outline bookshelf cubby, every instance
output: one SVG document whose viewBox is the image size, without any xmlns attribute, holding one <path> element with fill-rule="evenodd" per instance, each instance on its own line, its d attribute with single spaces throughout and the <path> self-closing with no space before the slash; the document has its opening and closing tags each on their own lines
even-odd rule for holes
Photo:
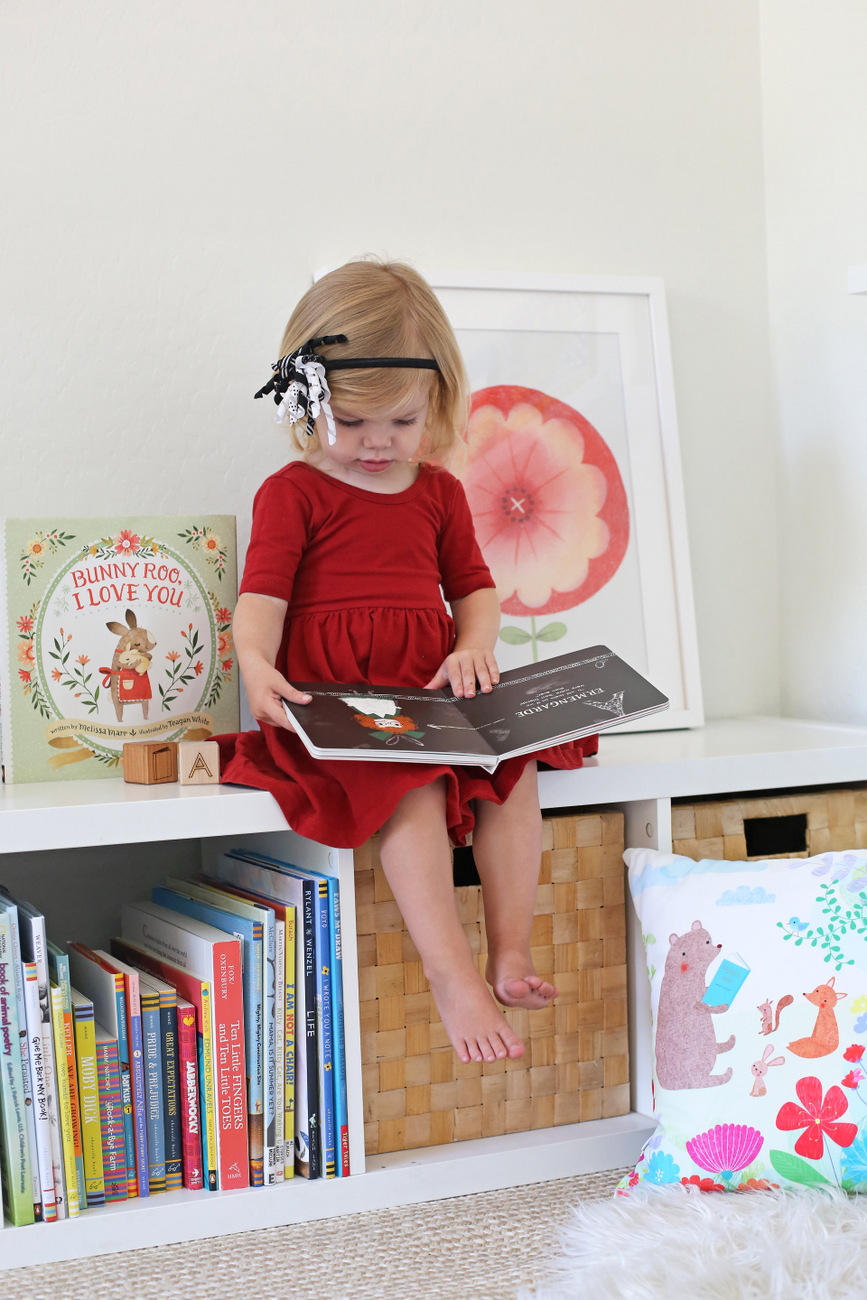
<svg viewBox="0 0 867 1300">
<path fill-rule="evenodd" d="M 111 936 L 122 903 L 141 897 L 166 873 L 192 874 L 224 848 L 242 843 L 340 877 L 342 894 L 351 1178 L 309 1182 L 297 1178 L 280 1187 L 220 1193 L 178 1191 L 86 1212 L 75 1220 L 16 1229 L 7 1225 L 0 1239 L 0 1270 L 207 1237 L 495 1189 L 624 1166 L 634 1159 L 650 1131 L 650 1018 L 640 937 L 629 913 L 631 1111 L 612 1118 L 368 1157 L 364 1155 L 361 1051 L 355 936 L 353 851 L 319 845 L 293 834 L 269 794 L 246 789 L 209 786 L 134 786 L 113 780 L 0 786 L 0 880 L 44 909 L 50 934 L 59 942 L 71 937 L 102 945 Z M 578 772 L 540 772 L 540 797 L 546 810 L 609 806 L 624 812 L 626 844 L 671 848 L 671 799 L 830 786 L 867 780 L 867 729 L 776 718 L 723 719 L 698 729 L 610 735 L 602 739 L 599 756 Z"/>
</svg>

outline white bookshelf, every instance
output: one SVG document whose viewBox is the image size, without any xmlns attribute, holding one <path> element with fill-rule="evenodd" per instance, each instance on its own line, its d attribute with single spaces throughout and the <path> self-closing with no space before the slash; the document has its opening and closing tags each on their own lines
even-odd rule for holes
<svg viewBox="0 0 867 1300">
<path fill-rule="evenodd" d="M 165 872 L 169 854 L 172 871 L 194 872 L 228 844 L 246 843 L 339 877 L 344 918 L 344 970 L 352 1177 L 340 1180 L 292 1180 L 282 1187 L 222 1193 L 180 1191 L 85 1212 L 76 1220 L 4 1231 L 0 1243 L 0 1270 L 341 1215 L 619 1167 L 633 1160 L 650 1131 L 650 1015 L 646 981 L 631 978 L 643 969 L 642 939 L 629 916 L 631 1112 L 623 1117 L 364 1159 L 352 853 L 304 840 L 289 829 L 270 794 L 231 787 L 129 786 L 118 780 L 0 786 L 0 879 L 44 908 L 50 933 L 60 942 L 92 923 L 89 882 L 101 881 L 103 912 L 118 915 L 122 903 L 143 895 Z M 671 847 L 671 799 L 867 781 L 867 729 L 772 718 L 715 721 L 695 730 L 604 736 L 599 756 L 577 772 L 542 772 L 539 779 L 541 802 L 546 809 L 614 805 L 624 810 L 627 844 Z"/>
</svg>

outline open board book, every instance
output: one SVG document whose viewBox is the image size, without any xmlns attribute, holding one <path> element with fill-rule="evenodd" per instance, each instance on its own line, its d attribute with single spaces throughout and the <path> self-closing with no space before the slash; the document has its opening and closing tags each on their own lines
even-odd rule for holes
<svg viewBox="0 0 867 1300">
<path fill-rule="evenodd" d="M 311 694 L 312 700 L 302 706 L 283 700 L 285 711 L 310 754 L 321 759 L 393 760 L 480 766 L 491 772 L 505 759 L 564 743 L 667 708 L 668 699 L 606 646 L 594 646 L 503 673 L 493 691 L 459 699 L 448 690 L 311 683 L 292 683 L 301 691 Z"/>
</svg>

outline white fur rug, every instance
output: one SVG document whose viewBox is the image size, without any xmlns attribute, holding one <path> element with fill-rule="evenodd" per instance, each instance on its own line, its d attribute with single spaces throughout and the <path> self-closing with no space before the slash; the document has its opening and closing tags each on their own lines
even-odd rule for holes
<svg viewBox="0 0 867 1300">
<path fill-rule="evenodd" d="M 693 1191 L 676 1186 L 633 1192 L 628 1196 L 579 1204 L 555 1254 L 551 1269 L 531 1291 L 521 1291 L 518 1300 L 674 1300 L 683 1297 L 696 1300 L 861 1300 L 867 1295 L 867 1197 L 849 1197 L 839 1192 L 718 1194 Z"/>
</svg>

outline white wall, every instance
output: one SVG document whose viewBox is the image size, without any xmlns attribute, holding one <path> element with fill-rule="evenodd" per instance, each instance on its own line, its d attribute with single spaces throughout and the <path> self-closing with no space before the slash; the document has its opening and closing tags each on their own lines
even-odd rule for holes
<svg viewBox="0 0 867 1300">
<path fill-rule="evenodd" d="M 155 0 L 136 6 L 97 0 L 6 0 L 0 10 L 3 301 L 0 514 L 210 510 L 237 513 L 244 533 L 254 488 L 284 458 L 285 443 L 252 393 L 265 379 L 290 307 L 316 267 L 368 251 L 403 256 L 420 266 L 660 275 L 667 285 L 705 699 L 709 716 L 775 710 L 778 702 L 777 562 L 767 316 L 758 3 L 624 0 L 429 0 L 317 0 Z"/>
<path fill-rule="evenodd" d="M 775 386 L 780 428 L 780 504 L 783 711 L 799 716 L 867 724 L 865 543 L 867 527 L 867 296 L 847 295 L 847 266 L 867 263 L 867 9 L 861 0 L 762 0 L 762 32 L 770 308 Z"/>
</svg>

